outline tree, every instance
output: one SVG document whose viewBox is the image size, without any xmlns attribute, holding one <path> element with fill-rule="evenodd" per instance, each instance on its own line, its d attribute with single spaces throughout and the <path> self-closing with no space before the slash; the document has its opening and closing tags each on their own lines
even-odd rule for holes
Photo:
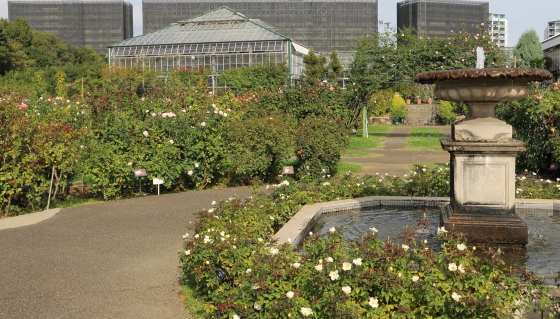
<svg viewBox="0 0 560 319">
<path fill-rule="evenodd" d="M 18 39 L 28 44 L 29 25 L 24 23 L 27 21 L 19 18 L 14 23 L 10 23 L 5 19 L 0 19 L 0 75 L 4 75 L 8 70 L 26 70 L 29 66 L 33 64 L 33 61 L 28 58 L 24 50 L 24 45 Z"/>
<path fill-rule="evenodd" d="M 481 23 L 477 34 L 472 35 L 464 30 L 453 30 L 455 36 L 443 38 L 436 36 L 417 36 L 413 28 L 396 29 L 389 24 L 385 24 L 384 32 L 366 36 L 359 39 L 355 48 L 356 53 L 350 67 L 350 80 L 352 84 L 349 88 L 347 98 L 347 104 L 354 115 L 352 121 L 356 120 L 360 115 L 363 106 L 368 103 L 372 93 L 382 89 L 391 88 L 397 83 L 411 83 L 416 74 L 427 71 L 475 68 L 476 64 L 476 47 L 483 47 L 486 56 L 485 67 L 504 67 L 509 65 L 507 54 L 493 41 Z"/>
<path fill-rule="evenodd" d="M 29 23 L 23 19 L 17 19 L 13 22 L 0 18 L 0 90 L 34 92 L 40 96 L 55 95 L 57 84 L 61 78 L 56 75 L 61 72 L 66 74 L 66 80 L 67 84 L 66 91 L 72 95 L 80 94 L 84 89 L 88 90 L 99 84 L 100 73 L 106 65 L 102 57 L 91 48 L 85 47 L 80 48 L 64 42 L 60 38 L 48 33 L 30 29 Z"/>
<path fill-rule="evenodd" d="M 516 46 L 513 51 L 514 55 L 517 59 L 517 67 L 532 67 L 531 63 L 543 58 L 543 52 L 541 43 L 537 34 L 535 30 L 531 29 L 532 30 L 525 31 L 520 37 Z"/>
<path fill-rule="evenodd" d="M 17 18 L 16 20 L 8 24 L 5 31 L 8 36 L 12 41 L 20 43 L 25 47 L 30 46 L 32 38 L 30 25 L 29 25 L 28 21 L 22 18 Z"/>
<path fill-rule="evenodd" d="M 3 75 L 6 70 L 7 70 L 9 61 L 9 51 L 7 35 L 5 33 L 5 29 L 4 29 L 2 24 L 0 22 L 0 75 Z"/>
<path fill-rule="evenodd" d="M 330 78 L 334 80 L 341 75 L 342 75 L 343 71 L 343 67 L 338 58 L 338 54 L 336 51 L 332 51 L 330 56 L 330 60 L 328 66 L 329 73 L 326 75 Z"/>
<path fill-rule="evenodd" d="M 532 68 L 545 69 L 550 70 L 551 67 L 553 63 L 553 60 L 549 57 L 543 57 L 541 58 L 536 58 L 530 61 L 530 67 Z"/>
<path fill-rule="evenodd" d="M 320 55 L 316 55 L 312 47 L 309 52 L 303 59 L 305 67 L 305 71 L 304 71 L 306 82 L 310 85 L 317 85 L 319 80 L 325 75 L 326 70 L 325 66 L 326 62 L 326 57 Z"/>
</svg>

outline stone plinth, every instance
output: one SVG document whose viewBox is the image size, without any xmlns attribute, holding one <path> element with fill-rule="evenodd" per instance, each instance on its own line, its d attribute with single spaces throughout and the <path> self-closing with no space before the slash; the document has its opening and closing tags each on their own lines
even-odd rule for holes
<svg viewBox="0 0 560 319">
<path fill-rule="evenodd" d="M 523 247 L 527 244 L 528 234 L 527 227 L 514 211 L 515 193 L 515 158 L 517 153 L 525 150 L 525 144 L 512 139 L 512 127 L 496 118 L 494 109 L 498 101 L 510 101 L 522 99 L 529 94 L 528 82 L 552 79 L 552 74 L 545 70 L 526 68 L 496 68 L 482 69 L 445 70 L 420 73 L 414 78 L 415 82 L 426 84 L 436 83 L 434 93 L 442 100 L 465 102 L 468 108 L 468 113 L 464 120 L 454 125 L 452 129 L 452 139 L 441 140 L 442 147 L 450 153 L 452 170 L 451 183 L 451 198 L 452 214 L 443 224 L 449 230 L 463 234 L 472 245 L 485 245 L 512 248 Z"/>
<path fill-rule="evenodd" d="M 495 142 L 500 143 L 512 141 L 512 126 L 500 120 L 490 117 L 486 118 L 482 118 L 471 120 L 465 119 L 452 126 L 452 137 L 454 141 L 463 142 Z"/>
<path fill-rule="evenodd" d="M 450 153 L 451 175 L 451 203 L 454 213 L 443 223 L 446 229 L 462 233 L 467 239 L 470 244 L 481 246 L 485 245 L 516 248 L 522 247 L 527 243 L 528 235 L 527 225 L 515 214 L 515 158 L 517 153 L 525 150 L 527 144 L 510 138 L 510 142 L 478 142 L 456 141 L 449 139 L 441 139 L 442 148 Z"/>
</svg>

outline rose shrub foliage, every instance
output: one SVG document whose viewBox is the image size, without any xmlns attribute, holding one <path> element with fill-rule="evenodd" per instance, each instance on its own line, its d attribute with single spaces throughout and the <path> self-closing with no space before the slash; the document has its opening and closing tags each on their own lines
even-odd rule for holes
<svg viewBox="0 0 560 319">
<path fill-rule="evenodd" d="M 204 188 L 210 185 L 237 185 L 261 181 L 274 182 L 281 173 L 282 162 L 296 155 L 296 150 L 305 149 L 305 154 L 300 159 L 302 165 L 332 170 L 349 138 L 340 123 L 345 113 L 341 89 L 334 87 L 260 89 L 256 92 L 248 92 L 236 96 L 231 91 L 217 96 L 208 90 L 208 70 L 174 69 L 164 81 L 155 71 L 109 67 L 102 72 L 99 86 L 90 93 L 72 99 L 35 95 L 3 94 L 0 98 L 0 215 L 14 215 L 27 211 L 41 210 L 45 208 L 52 172 L 59 196 L 67 182 L 84 174 L 94 195 L 109 200 L 133 196 L 138 193 L 138 179 L 132 175 L 133 169 L 145 168 L 149 179 L 162 178 L 165 182 L 164 187 L 173 191 Z M 155 191 L 153 184 L 144 182 L 142 187 L 144 192 Z"/>
<path fill-rule="evenodd" d="M 379 176 L 363 179 L 348 175 L 339 180 L 327 180 L 304 182 L 285 181 L 276 185 L 271 195 L 256 194 L 246 202 L 233 198 L 200 213 L 199 221 L 185 236 L 184 251 L 180 253 L 183 269 L 182 282 L 197 291 L 202 308 L 201 317 L 212 318 L 219 313 L 226 318 L 378 318 L 510 318 L 515 310 L 532 309 L 534 300 L 543 306 L 550 305 L 550 300 L 532 292 L 547 290 L 545 283 L 527 271 L 515 275 L 501 266 L 500 251 L 477 249 L 483 256 L 474 254 L 475 248 L 467 246 L 464 240 L 441 231 L 441 251 L 436 251 L 414 238 L 413 231 L 406 232 L 403 243 L 384 241 L 377 237 L 375 228 L 361 239 L 354 241 L 345 240 L 339 230 L 332 229 L 328 235 L 320 236 L 314 234 L 305 240 L 300 250 L 288 244 L 276 245 L 272 237 L 304 204 L 370 195 L 417 195 L 417 186 L 424 183 Z M 448 175 L 448 171 L 418 166 L 408 175 L 418 179 L 425 179 L 429 176 Z"/>
</svg>

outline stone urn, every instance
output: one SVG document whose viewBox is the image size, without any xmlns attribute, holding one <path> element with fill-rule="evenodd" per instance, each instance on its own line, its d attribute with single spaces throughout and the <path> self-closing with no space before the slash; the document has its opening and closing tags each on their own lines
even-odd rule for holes
<svg viewBox="0 0 560 319">
<path fill-rule="evenodd" d="M 495 107 L 498 102 L 522 99 L 529 94 L 528 82 L 552 79 L 552 74 L 545 70 L 527 68 L 517 69 L 504 69 L 472 69 L 425 72 L 417 75 L 414 80 L 423 84 L 435 84 L 434 94 L 441 100 L 464 102 L 468 108 L 468 114 L 463 120 L 452 125 L 452 139 L 441 139 L 442 148 L 450 153 L 451 177 L 451 200 L 452 214 L 444 223 L 445 229 L 463 234 L 471 245 L 497 246 L 507 248 L 522 248 L 526 245 L 528 237 L 527 225 L 515 214 L 515 157 L 517 153 L 525 150 L 526 143 L 512 139 L 512 127 L 495 117 Z"/>
</svg>

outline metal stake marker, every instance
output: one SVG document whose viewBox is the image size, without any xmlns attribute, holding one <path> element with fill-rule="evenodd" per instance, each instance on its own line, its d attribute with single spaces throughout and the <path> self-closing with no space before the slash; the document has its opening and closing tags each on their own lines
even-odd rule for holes
<svg viewBox="0 0 560 319">
<path fill-rule="evenodd" d="M 157 185 L 158 191 L 158 195 L 160 195 L 160 185 L 164 183 L 164 180 L 159 178 L 154 178 L 153 181 L 153 185 Z"/>
</svg>

